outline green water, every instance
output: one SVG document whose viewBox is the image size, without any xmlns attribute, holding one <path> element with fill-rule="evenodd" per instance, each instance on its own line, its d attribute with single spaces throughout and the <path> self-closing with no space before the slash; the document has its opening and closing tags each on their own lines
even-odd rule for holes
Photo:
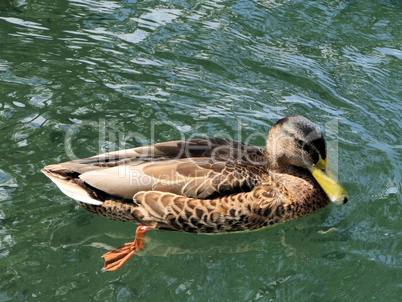
<svg viewBox="0 0 402 302">
<path fill-rule="evenodd" d="M 397 0 L 335 1 L 240 0 L 236 1 L 83 1 L 6 1 L 2 0 L 0 7 L 0 301 L 399 301 L 402 294 L 401 190 L 402 2 Z M 292 222 L 256 232 L 214 236 L 185 234 L 159 231 L 149 232 L 144 250 L 116 272 L 101 272 L 103 253 L 133 239 L 136 225 L 108 220 L 85 211 L 58 190 L 39 170 L 45 165 L 116 149 L 184 138 L 213 136 L 234 138 L 261 146 L 271 125 L 281 117 L 294 114 L 304 115 L 322 128 L 327 138 L 333 167 L 351 198 L 345 206 L 332 205 L 318 213 Z"/>
</svg>

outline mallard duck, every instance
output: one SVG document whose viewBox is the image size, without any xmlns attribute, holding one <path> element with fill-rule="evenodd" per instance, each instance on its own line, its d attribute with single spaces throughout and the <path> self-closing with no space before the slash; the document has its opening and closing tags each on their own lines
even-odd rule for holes
<svg viewBox="0 0 402 302">
<path fill-rule="evenodd" d="M 47 166 L 41 171 L 47 176 L 68 196 L 76 200 L 82 207 L 91 212 L 114 220 L 135 222 L 140 223 L 134 242 L 129 243 L 104 255 L 105 263 L 103 270 L 115 270 L 120 267 L 133 255 L 143 247 L 146 232 L 152 229 L 157 229 L 198 233 L 220 233 L 253 230 L 284 222 L 307 215 L 327 206 L 332 201 L 340 204 L 347 203 L 348 195 L 332 174 L 329 168 L 324 137 L 318 128 L 309 120 L 301 116 L 289 116 L 278 121 L 269 131 L 265 149 L 233 140 L 216 138 L 174 141 L 102 154 L 87 158 Z"/>
</svg>

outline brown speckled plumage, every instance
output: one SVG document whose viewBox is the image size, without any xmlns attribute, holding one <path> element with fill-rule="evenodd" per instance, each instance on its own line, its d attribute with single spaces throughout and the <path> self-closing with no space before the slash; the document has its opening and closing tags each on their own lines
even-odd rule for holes
<svg viewBox="0 0 402 302">
<path fill-rule="evenodd" d="M 88 158 L 45 167 L 42 171 L 57 184 L 64 193 L 78 200 L 82 207 L 96 214 L 115 220 L 137 222 L 153 228 L 194 233 L 213 233 L 252 230 L 295 219 L 319 210 L 329 204 L 330 200 L 310 171 L 320 158 L 326 159 L 325 142 L 319 130 L 311 122 L 299 116 L 282 119 L 269 132 L 266 150 L 254 146 L 227 139 L 199 139 L 163 143 L 109 153 Z"/>
<path fill-rule="evenodd" d="M 308 205 L 298 196 L 284 187 L 274 187 L 268 183 L 273 181 L 271 177 L 267 177 L 267 184 L 262 183 L 256 186 L 249 192 L 234 194 L 213 199 L 203 199 L 191 198 L 180 195 L 158 191 L 139 192 L 133 197 L 134 203 L 127 203 L 110 200 L 106 200 L 101 207 L 80 202 L 82 207 L 94 213 L 114 220 L 138 222 L 142 224 L 161 229 L 194 233 L 216 233 L 252 230 L 291 220 L 314 212 L 328 205 L 329 200 L 322 190 L 314 190 L 315 182 L 302 181 L 297 184 L 293 183 L 292 187 L 303 192 L 303 196 L 311 201 Z M 282 175 L 275 175 L 277 179 L 283 177 Z M 277 199 L 282 195 L 288 198 Z"/>
</svg>

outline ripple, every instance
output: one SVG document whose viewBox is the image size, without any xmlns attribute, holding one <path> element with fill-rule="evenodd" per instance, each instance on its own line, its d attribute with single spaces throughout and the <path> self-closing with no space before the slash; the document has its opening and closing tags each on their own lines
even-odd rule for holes
<svg viewBox="0 0 402 302">
<path fill-rule="evenodd" d="M 401 265 L 398 252 L 401 191 L 401 138 L 400 65 L 401 61 L 399 20 L 400 4 L 396 1 L 293 1 L 283 0 L 255 1 L 86 1 L 72 0 L 30 4 L 20 2 L 17 9 L 7 7 L 0 12 L 0 37 L 3 42 L 0 63 L 0 146 L 2 154 L 0 161 L 0 254 L 5 280 L 0 286 L 0 300 L 45 300 L 52 295 L 77 300 L 193 300 L 281 300 L 285 299 L 351 301 L 369 299 L 396 301 L 399 297 L 393 290 Z M 258 232 L 220 236 L 199 236 L 158 232 L 149 233 L 150 252 L 134 259 L 117 274 L 100 273 L 102 250 L 130 239 L 135 232 L 131 225 L 102 219 L 85 212 L 58 191 L 39 171 L 44 165 L 112 150 L 162 141 L 198 137 L 228 137 L 263 146 L 270 126 L 282 116 L 301 113 L 325 130 L 329 151 L 337 157 L 339 177 L 350 194 L 350 202 L 342 207 L 333 206 L 303 219 Z"/>
<path fill-rule="evenodd" d="M 118 2 L 114 1 L 88 1 L 70 0 L 69 3 L 73 6 L 81 7 L 97 13 L 107 13 L 111 14 L 115 13 L 116 9 L 122 8 L 121 7 L 121 6 Z"/>
<path fill-rule="evenodd" d="M 398 49 L 386 48 L 376 48 L 377 51 L 384 54 L 393 56 L 399 59 L 402 59 L 402 51 Z"/>
<path fill-rule="evenodd" d="M 49 30 L 50 29 L 42 26 L 41 25 L 41 24 L 35 22 L 22 20 L 22 19 L 11 17 L 0 17 L 0 19 L 4 20 L 12 24 L 20 25 L 31 29 L 45 30 Z"/>
</svg>

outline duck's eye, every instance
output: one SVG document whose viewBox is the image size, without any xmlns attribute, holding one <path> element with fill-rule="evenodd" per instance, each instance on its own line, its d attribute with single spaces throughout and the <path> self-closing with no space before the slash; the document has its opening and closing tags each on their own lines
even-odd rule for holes
<svg viewBox="0 0 402 302">
<path fill-rule="evenodd" d="M 312 146 L 300 140 L 299 140 L 298 144 L 300 141 L 302 142 L 302 146 L 301 147 L 312 159 L 314 164 L 318 163 L 319 159 L 319 155 L 317 151 Z"/>
<path fill-rule="evenodd" d="M 313 162 L 316 164 L 318 163 L 319 159 L 319 154 L 316 152 L 315 151 L 312 155 Z"/>
<path fill-rule="evenodd" d="M 308 153 L 311 153 L 312 148 L 306 143 L 305 144 L 302 140 L 302 146 L 301 144 L 302 149 Z"/>
</svg>

